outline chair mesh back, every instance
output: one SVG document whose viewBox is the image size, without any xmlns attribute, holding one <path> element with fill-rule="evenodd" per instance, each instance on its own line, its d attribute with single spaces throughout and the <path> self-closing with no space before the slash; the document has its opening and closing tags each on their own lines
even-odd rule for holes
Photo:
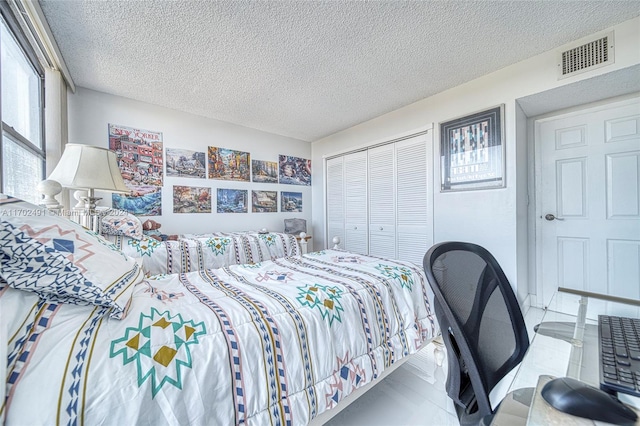
<svg viewBox="0 0 640 426">
<path fill-rule="evenodd" d="M 480 370 L 480 374 L 485 376 L 489 389 L 495 385 L 490 376 L 506 363 L 513 354 L 516 347 L 516 340 L 510 316 L 506 306 L 506 302 L 497 284 L 497 276 L 491 268 L 487 268 L 487 263 L 475 253 L 463 251 L 452 251 L 439 256 L 435 262 L 443 266 L 440 276 L 436 278 L 444 299 L 456 318 L 466 337 L 468 343 L 471 348 L 475 348 L 474 358 Z M 483 283 L 492 285 L 491 294 L 484 290 L 480 291 L 478 287 Z"/>
<path fill-rule="evenodd" d="M 424 258 L 425 272 L 436 297 L 436 311 L 444 333 L 447 328 L 449 335 L 445 336 L 449 358 L 453 356 L 459 358 L 454 360 L 455 367 L 448 372 L 459 377 L 448 377 L 448 393 L 459 405 L 476 404 L 485 415 L 491 412 L 488 395 L 492 388 L 514 367 L 520 362 L 529 344 L 525 324 L 515 295 L 503 271 L 490 253 L 481 247 L 470 243 L 450 242 L 439 244 L 431 248 Z"/>
</svg>

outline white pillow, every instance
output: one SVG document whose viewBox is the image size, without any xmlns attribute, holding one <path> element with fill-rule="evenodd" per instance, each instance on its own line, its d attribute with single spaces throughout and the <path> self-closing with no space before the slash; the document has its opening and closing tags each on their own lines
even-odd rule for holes
<svg viewBox="0 0 640 426">
<path fill-rule="evenodd" d="M 127 236 L 139 240 L 143 238 L 143 227 L 141 221 L 134 215 L 123 210 L 111 209 L 101 220 L 102 224 L 101 233 L 108 235 L 117 235 Z"/>
</svg>

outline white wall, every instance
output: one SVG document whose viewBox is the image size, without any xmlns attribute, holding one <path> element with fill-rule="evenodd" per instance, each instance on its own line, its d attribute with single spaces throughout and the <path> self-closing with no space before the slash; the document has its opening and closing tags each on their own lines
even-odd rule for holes
<svg viewBox="0 0 640 426">
<path fill-rule="evenodd" d="M 640 17 L 615 26 L 615 64 L 561 80 L 557 76 L 557 52 L 564 47 L 534 57 L 348 129 L 312 143 L 312 160 L 315 165 L 321 164 L 324 156 L 376 141 L 434 123 L 434 242 L 450 240 L 472 241 L 484 246 L 495 255 L 521 298 L 529 291 L 527 284 L 527 203 L 529 198 L 521 193 L 527 190 L 527 146 L 526 133 L 521 126 L 526 126 L 526 118 L 517 105 L 519 98 L 571 84 L 585 79 L 640 64 Z M 464 192 L 440 193 L 439 144 L 439 127 L 437 123 L 495 106 L 505 104 L 506 178 L 507 188 Z M 313 214 L 314 242 L 314 249 L 326 247 L 320 231 L 324 229 L 324 194 L 322 186 L 313 185 Z M 323 169 L 315 166 L 313 178 L 317 184 L 323 180 Z M 590 37 L 582 40 L 590 41 Z"/>
<path fill-rule="evenodd" d="M 182 148 L 206 152 L 208 146 L 213 146 L 249 152 L 252 159 L 277 162 L 279 154 L 289 155 L 309 159 L 311 155 L 311 144 L 302 141 L 152 105 L 78 87 L 76 94 L 68 93 L 69 142 L 108 147 L 108 123 L 148 130 L 162 132 L 164 148 Z M 162 196 L 162 216 L 151 217 L 162 224 L 161 232 L 169 234 L 223 231 L 256 230 L 264 227 L 274 231 L 283 231 L 285 218 L 301 217 L 307 220 L 309 226 L 311 222 L 311 188 L 306 186 L 216 180 L 164 176 L 164 184 Z M 261 190 L 278 191 L 278 213 L 252 213 L 249 205 L 249 213 L 216 213 L 216 188 L 247 189 L 251 198 L 251 190 Z M 212 213 L 173 214 L 173 185 L 212 187 Z M 299 213 L 280 213 L 280 191 L 303 193 L 303 211 Z M 100 204 L 110 206 L 110 194 L 99 194 L 104 197 Z"/>
</svg>

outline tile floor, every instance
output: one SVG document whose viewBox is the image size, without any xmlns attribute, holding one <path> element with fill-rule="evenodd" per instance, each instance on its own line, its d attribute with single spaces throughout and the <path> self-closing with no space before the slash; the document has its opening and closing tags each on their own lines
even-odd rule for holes
<svg viewBox="0 0 640 426">
<path fill-rule="evenodd" d="M 386 378 L 330 420 L 325 426 L 396 426 L 459 425 L 452 402 L 445 393 L 447 368 L 446 357 L 442 366 L 437 366 L 434 357 L 434 344 L 429 344 Z M 533 335 L 533 326 L 539 322 L 543 311 L 536 308 L 529 308 L 525 316 L 530 339 Z M 498 386 L 491 396 L 492 401 L 502 399 L 514 378 L 516 372 L 511 372 Z"/>
</svg>

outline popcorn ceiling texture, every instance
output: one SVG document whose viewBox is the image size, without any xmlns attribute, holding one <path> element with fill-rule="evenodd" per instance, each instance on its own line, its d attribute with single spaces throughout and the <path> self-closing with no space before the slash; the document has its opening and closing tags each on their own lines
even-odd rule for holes
<svg viewBox="0 0 640 426">
<path fill-rule="evenodd" d="M 78 86 L 307 141 L 313 141 L 551 49 L 640 15 L 639 1 L 259 1 L 150 1 L 40 0 L 41 6 L 72 76 Z"/>
</svg>

